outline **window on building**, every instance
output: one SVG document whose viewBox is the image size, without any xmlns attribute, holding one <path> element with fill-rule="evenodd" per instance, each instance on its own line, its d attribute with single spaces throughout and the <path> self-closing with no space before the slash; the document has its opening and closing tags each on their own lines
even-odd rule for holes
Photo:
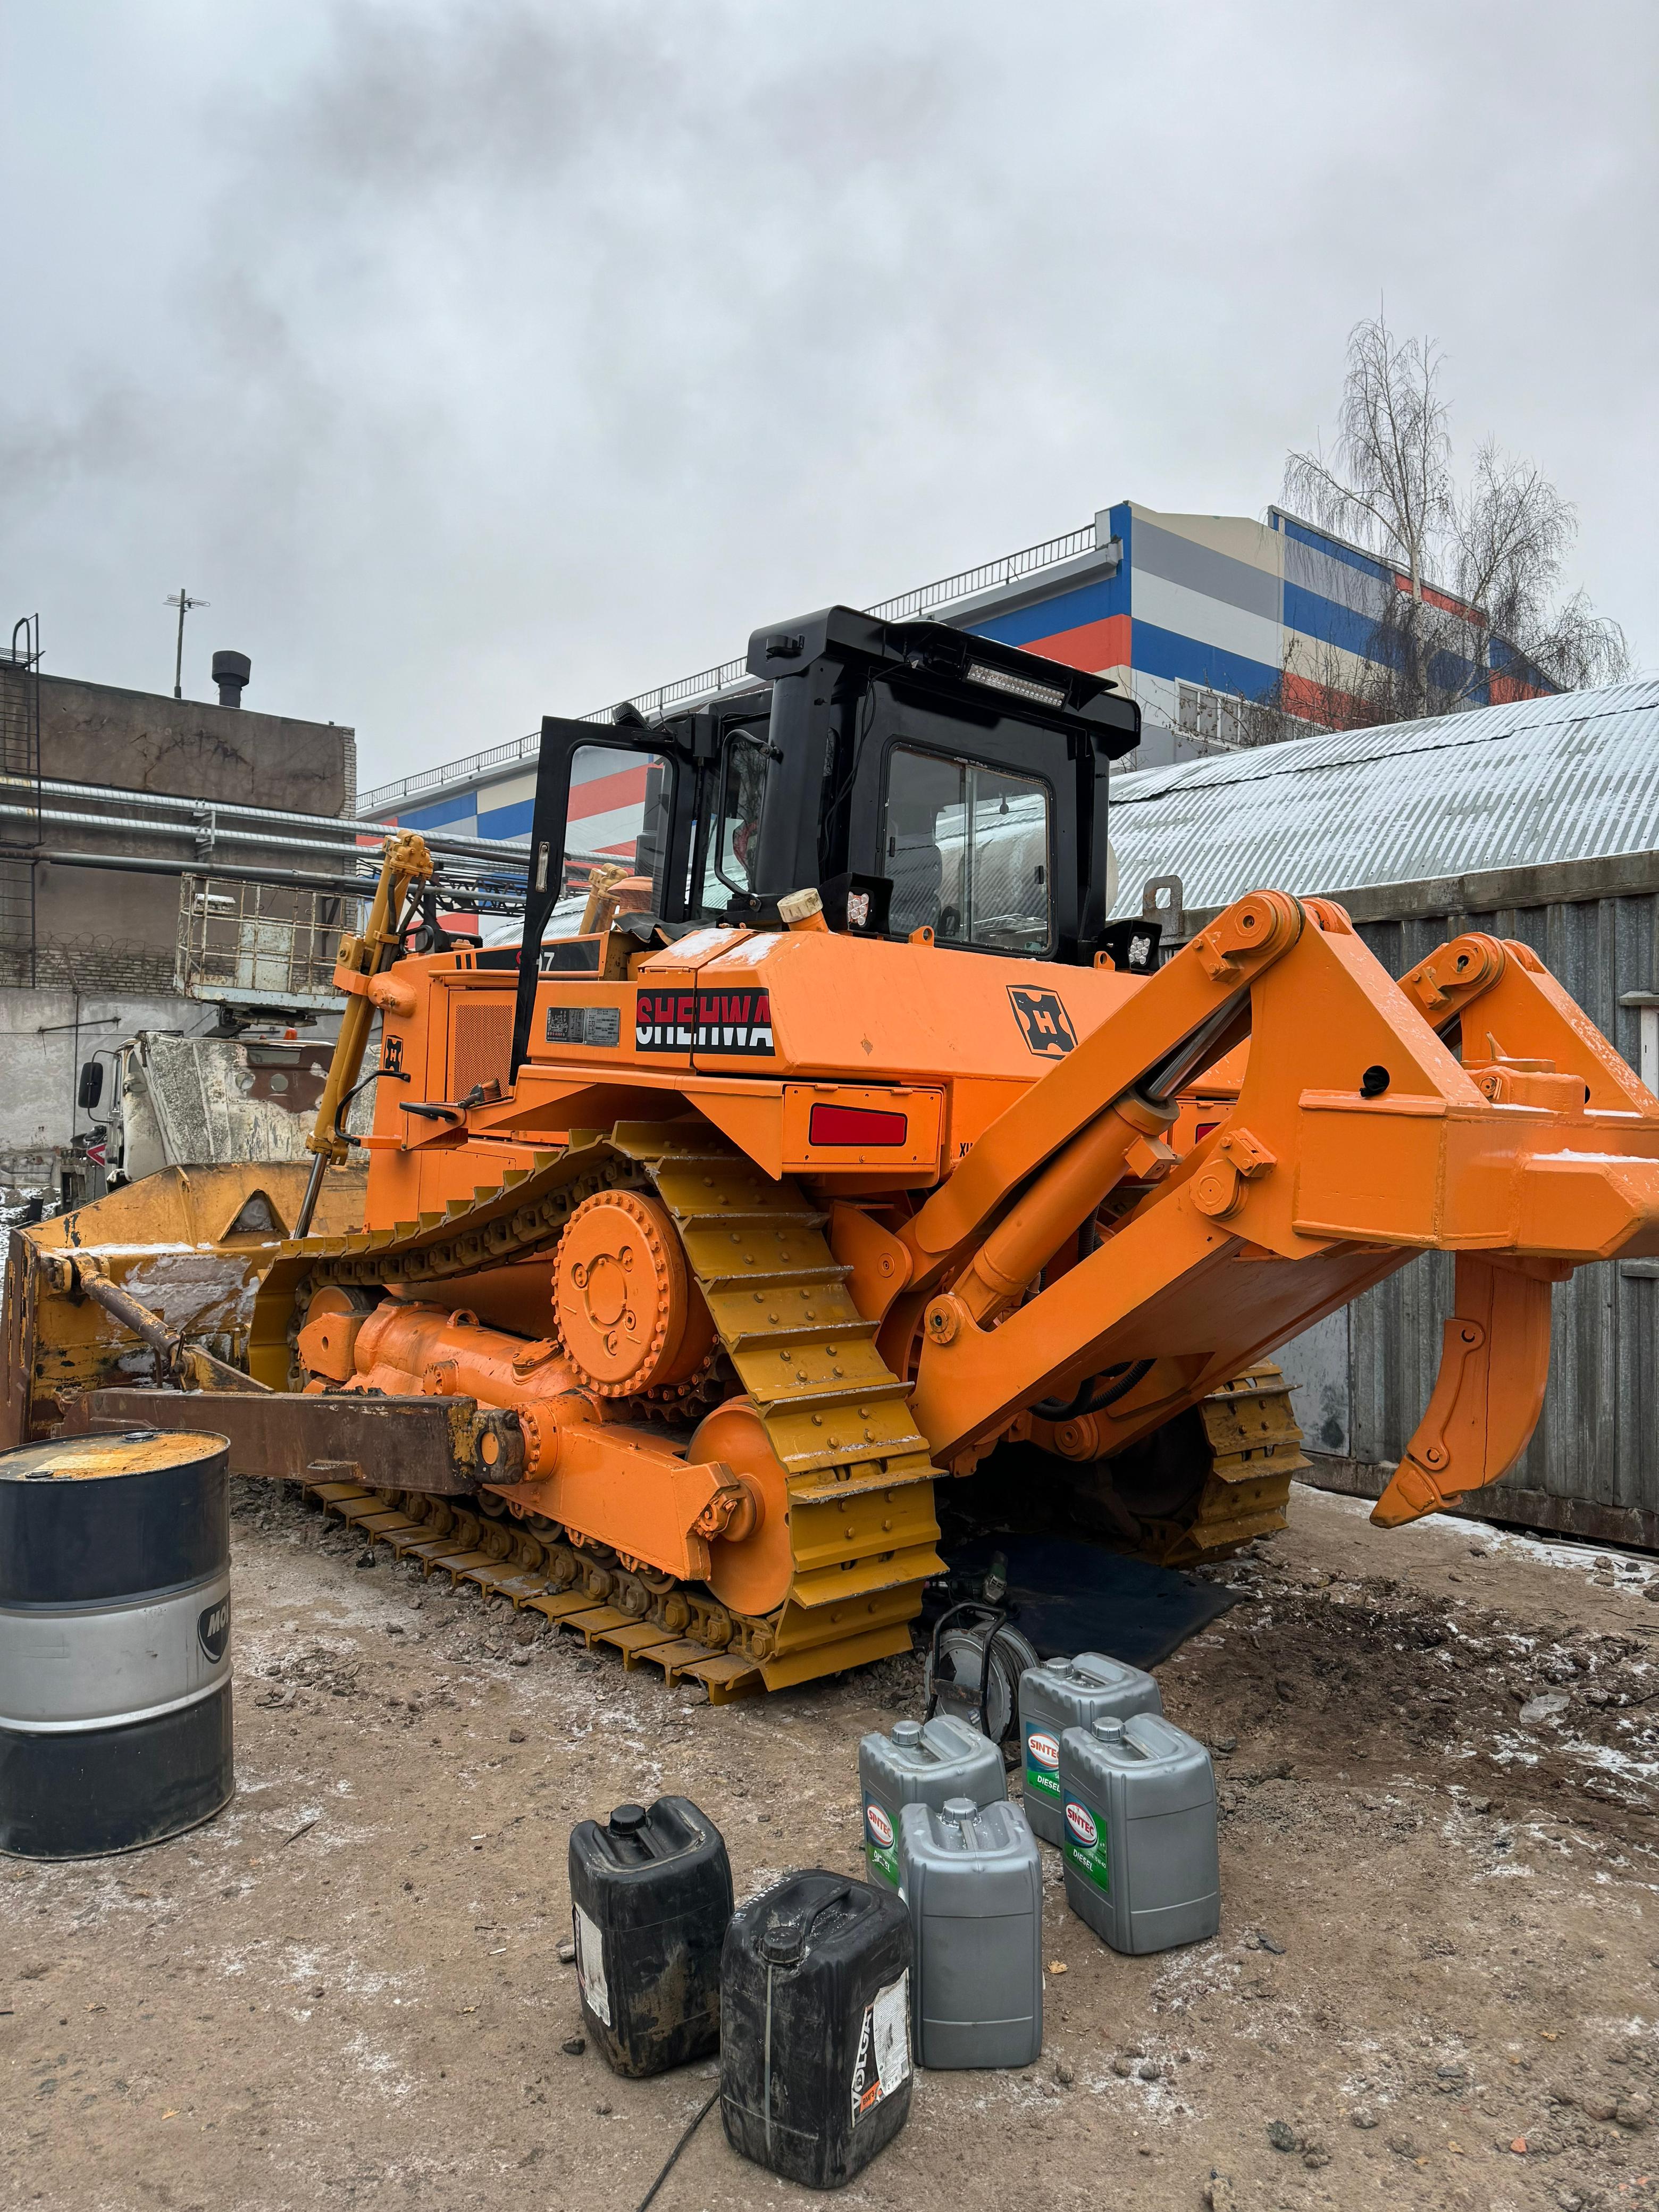
<svg viewBox="0 0 1659 2212">
<path fill-rule="evenodd" d="M 1224 746 L 1236 747 L 1247 742 L 1245 722 L 1246 702 L 1242 697 L 1183 683 L 1177 685 L 1177 723 L 1182 732 Z"/>
</svg>

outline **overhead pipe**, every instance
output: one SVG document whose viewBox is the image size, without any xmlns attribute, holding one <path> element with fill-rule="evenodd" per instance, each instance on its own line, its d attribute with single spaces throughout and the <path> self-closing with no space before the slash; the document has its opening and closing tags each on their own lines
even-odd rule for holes
<svg viewBox="0 0 1659 2212">
<path fill-rule="evenodd" d="M 87 813 L 76 811 L 16 805 L 0 799 L 0 816 L 27 818 L 63 826 L 93 829 L 154 838 L 186 838 L 197 834 L 183 824 L 146 821 L 129 817 Z M 198 835 L 210 835 L 214 841 L 256 848 L 325 854 L 337 860 L 362 849 L 366 859 L 379 860 L 377 853 L 325 840 L 289 837 L 260 831 L 216 826 L 210 832 L 204 830 Z M 211 866 L 204 856 L 198 860 L 198 866 Z"/>
<path fill-rule="evenodd" d="M 21 805 L 0 800 L 0 815 L 63 826 L 99 830 L 152 838 L 185 838 L 193 834 L 182 824 L 148 822 L 128 817 L 95 815 L 67 810 Z M 257 849 L 315 853 L 342 860 L 360 851 L 364 860 L 378 866 L 380 852 L 319 840 L 283 837 L 255 831 L 216 827 L 212 833 L 215 841 Z M 211 856 L 198 854 L 191 872 L 220 872 Z"/>
<path fill-rule="evenodd" d="M 182 878 L 191 875 L 217 881 L 240 882 L 370 899 L 378 878 L 374 872 L 345 878 L 300 871 L 137 855 L 94 854 L 0 845 L 0 858 L 39 862 L 70 868 L 101 869 Z M 446 897 L 515 912 L 522 907 L 522 891 L 517 887 L 495 887 L 452 878 L 438 878 L 438 887 Z"/>
<path fill-rule="evenodd" d="M 179 794 L 140 792 L 127 788 L 55 780 L 0 775 L 0 791 L 10 787 L 56 798 L 99 801 L 190 815 L 199 823 L 206 815 L 313 828 L 337 829 L 345 836 L 372 836 L 378 842 L 396 833 L 397 825 L 380 821 L 344 817 L 325 817 L 297 811 L 265 809 L 239 802 L 210 801 Z M 507 866 L 527 867 L 526 848 L 499 841 L 460 838 L 437 832 L 425 837 L 429 849 L 440 849 L 477 860 L 499 860 Z"/>
</svg>

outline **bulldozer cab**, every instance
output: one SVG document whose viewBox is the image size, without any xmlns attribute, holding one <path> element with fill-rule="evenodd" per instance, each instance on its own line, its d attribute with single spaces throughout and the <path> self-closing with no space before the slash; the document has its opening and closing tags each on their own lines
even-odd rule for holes
<svg viewBox="0 0 1659 2212">
<path fill-rule="evenodd" d="M 592 963 L 595 944 L 544 943 L 556 908 L 583 894 L 598 865 L 621 863 L 650 893 L 629 925 L 645 944 L 710 924 L 777 925 L 779 899 L 807 888 L 818 890 L 831 928 L 901 939 L 923 929 L 952 948 L 1085 963 L 1101 948 L 1114 889 L 1107 836 L 1107 768 L 1139 743 L 1139 711 L 1106 679 L 931 622 L 886 622 L 838 606 L 750 637 L 745 672 L 760 685 L 648 723 L 629 708 L 609 726 L 549 716 L 543 722 L 512 1066 L 516 1071 L 526 1047 L 538 973 Z"/>
</svg>

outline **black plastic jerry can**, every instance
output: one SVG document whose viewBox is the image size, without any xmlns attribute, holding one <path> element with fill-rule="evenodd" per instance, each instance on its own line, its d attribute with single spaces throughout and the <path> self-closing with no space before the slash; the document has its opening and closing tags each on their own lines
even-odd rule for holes
<svg viewBox="0 0 1659 2212">
<path fill-rule="evenodd" d="M 582 1821 L 572 1832 L 568 1858 L 582 2015 L 588 2033 L 616 2073 L 637 2079 L 682 2064 L 715 2050 L 720 2036 L 720 1966 L 723 1939 L 732 1911 L 732 1883 L 725 1843 L 712 1820 L 688 1799 L 665 1795 L 647 1809 L 633 1804 L 617 1806 L 605 1823 Z"/>
<path fill-rule="evenodd" d="M 914 1936 L 908 1907 L 892 1891 L 823 1870 L 792 1875 L 744 1906 L 730 1923 L 722 1963 L 721 2113 L 727 2140 L 738 2153 L 785 2178 L 820 2191 L 838 2188 L 852 2179 L 896 2136 L 908 2117 L 914 2077 L 908 2028 Z"/>
</svg>

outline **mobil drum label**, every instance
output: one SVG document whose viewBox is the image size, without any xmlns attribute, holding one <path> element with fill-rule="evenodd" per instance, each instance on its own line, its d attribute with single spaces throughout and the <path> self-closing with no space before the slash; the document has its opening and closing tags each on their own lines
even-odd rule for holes
<svg viewBox="0 0 1659 2212">
<path fill-rule="evenodd" d="M 224 1659 L 230 1639 L 230 1600 L 228 1594 L 199 1611 L 197 1626 L 198 1642 L 204 1657 L 212 1665 L 216 1666 Z"/>
</svg>

